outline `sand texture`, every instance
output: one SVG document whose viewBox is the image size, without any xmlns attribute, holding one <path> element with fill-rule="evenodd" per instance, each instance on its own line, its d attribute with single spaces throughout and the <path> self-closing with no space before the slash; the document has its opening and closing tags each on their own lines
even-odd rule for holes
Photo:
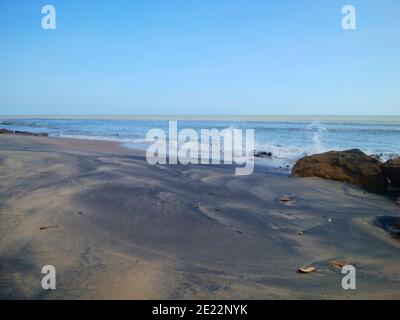
<svg viewBox="0 0 400 320">
<path fill-rule="evenodd" d="M 390 197 L 368 193 L 357 187 L 316 178 L 294 178 L 257 166 L 252 176 L 236 177 L 231 166 L 174 165 L 150 166 L 141 152 L 125 149 L 111 142 L 91 141 L 10 135 L 0 137 L 0 299 L 369 299 L 400 299 L 400 241 L 384 229 L 388 222 L 400 217 L 400 209 Z M 330 260 L 342 261 L 355 266 L 357 271 L 357 290 L 343 291 L 341 270 L 329 264 Z M 41 289 L 41 267 L 52 264 L 57 270 L 57 289 L 49 291 Z M 314 266 L 317 271 L 307 274 L 296 273 L 298 267 Z M 290 201 L 279 201 L 286 195 Z"/>
</svg>

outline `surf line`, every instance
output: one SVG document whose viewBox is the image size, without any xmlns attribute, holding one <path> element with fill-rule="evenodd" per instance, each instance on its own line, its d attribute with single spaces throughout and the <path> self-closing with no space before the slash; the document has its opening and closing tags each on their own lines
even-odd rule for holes
<svg viewBox="0 0 400 320">
<path fill-rule="evenodd" d="M 146 137 L 146 142 L 150 144 L 146 152 L 146 159 L 148 163 L 152 165 L 161 164 L 167 164 L 168 157 L 168 164 L 181 164 L 185 165 L 190 164 L 207 164 L 220 165 L 221 163 L 231 165 L 236 165 L 235 172 L 236 175 L 249 175 L 253 173 L 254 169 L 254 129 L 245 129 L 243 140 L 243 130 L 235 128 L 226 128 L 221 130 L 215 129 L 200 129 L 200 139 L 197 131 L 193 129 L 187 128 L 178 131 L 177 121 L 169 121 L 168 134 L 161 128 L 153 128 L 148 131 Z"/>
</svg>

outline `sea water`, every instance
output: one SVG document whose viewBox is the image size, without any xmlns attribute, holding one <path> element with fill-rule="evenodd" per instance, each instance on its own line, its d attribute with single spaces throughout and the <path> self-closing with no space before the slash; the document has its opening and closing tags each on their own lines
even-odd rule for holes
<svg viewBox="0 0 400 320">
<path fill-rule="evenodd" d="M 400 117 L 358 117 L 290 116 L 234 116 L 230 117 L 218 116 L 164 116 L 160 117 L 142 116 L 109 116 L 80 118 L 79 116 L 69 117 L 33 117 L 1 118 L 0 127 L 13 130 L 48 133 L 50 136 L 86 139 L 112 140 L 121 143 L 124 147 L 146 149 L 148 145 L 145 138 L 148 131 L 154 128 L 159 128 L 168 133 L 168 120 L 178 120 L 178 129 L 188 128 L 193 129 L 200 133 L 201 129 L 216 129 L 220 130 L 228 128 L 249 129 L 255 129 L 255 150 L 271 152 L 274 163 L 291 165 L 302 156 L 320 153 L 330 150 L 343 150 L 357 148 L 370 155 L 374 155 L 383 161 L 400 155 Z"/>
</svg>

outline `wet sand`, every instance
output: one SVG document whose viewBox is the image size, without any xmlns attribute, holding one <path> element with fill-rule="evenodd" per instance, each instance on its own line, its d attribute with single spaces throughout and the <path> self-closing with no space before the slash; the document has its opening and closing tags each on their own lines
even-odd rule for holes
<svg viewBox="0 0 400 320">
<path fill-rule="evenodd" d="M 386 222 L 400 217 L 400 209 L 389 197 L 367 193 L 357 187 L 316 178 L 294 178 L 257 166 L 252 176 L 238 177 L 231 166 L 173 165 L 151 166 L 146 162 L 143 152 L 125 149 L 114 143 L 55 138 L 3 135 L 0 139 L 0 299 L 382 299 L 400 299 L 400 242 L 385 227 Z M 344 261 L 355 266 L 357 271 L 357 290 L 342 290 L 342 271 L 329 265 L 330 260 Z M 52 264 L 57 270 L 57 289 L 49 291 L 41 289 L 41 267 Z M 310 265 L 316 267 L 316 273 L 297 274 L 297 268 Z M 287 203 L 279 201 L 285 195 L 295 201 Z"/>
</svg>

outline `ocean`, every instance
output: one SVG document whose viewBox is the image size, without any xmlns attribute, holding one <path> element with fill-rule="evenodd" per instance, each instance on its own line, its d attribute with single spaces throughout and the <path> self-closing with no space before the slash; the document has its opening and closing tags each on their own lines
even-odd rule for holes
<svg viewBox="0 0 400 320">
<path fill-rule="evenodd" d="M 95 139 L 116 141 L 129 148 L 146 149 L 148 145 L 145 140 L 146 134 L 150 129 L 159 128 L 168 133 L 168 120 L 178 120 L 178 129 L 189 128 L 200 132 L 200 129 L 223 129 L 228 128 L 255 129 L 255 150 L 271 152 L 276 164 L 292 165 L 300 157 L 332 150 L 343 150 L 357 148 L 384 161 L 400 155 L 400 117 L 312 116 L 150 116 L 69 116 L 13 117 L 7 118 L 3 116 L 0 120 L 0 128 L 23 131 L 36 132 L 43 132 L 55 137 L 67 137 L 81 139 Z"/>
</svg>

